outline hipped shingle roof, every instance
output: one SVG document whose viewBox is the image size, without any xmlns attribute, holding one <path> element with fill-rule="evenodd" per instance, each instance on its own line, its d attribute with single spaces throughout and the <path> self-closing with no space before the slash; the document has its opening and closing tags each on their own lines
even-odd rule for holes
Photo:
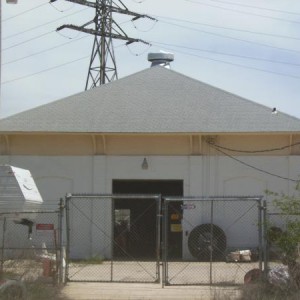
<svg viewBox="0 0 300 300">
<path fill-rule="evenodd" d="M 193 79 L 171 70 L 160 67 L 153 67 L 118 80 L 95 88 L 0 120 L 0 132 L 60 132 L 126 133 L 215 133 L 288 132 L 300 132 L 300 120 L 296 118 L 283 113 L 273 115 L 270 108 Z"/>
</svg>

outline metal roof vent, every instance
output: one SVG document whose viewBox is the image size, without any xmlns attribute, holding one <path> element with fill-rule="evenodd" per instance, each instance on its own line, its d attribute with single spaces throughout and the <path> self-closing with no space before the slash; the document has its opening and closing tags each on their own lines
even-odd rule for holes
<svg viewBox="0 0 300 300">
<path fill-rule="evenodd" d="M 162 52 L 158 52 L 160 53 L 149 53 L 148 56 L 148 61 L 152 62 L 151 67 L 160 66 L 170 69 L 170 61 L 171 63 L 174 59 L 174 54 L 170 53 Z"/>
</svg>

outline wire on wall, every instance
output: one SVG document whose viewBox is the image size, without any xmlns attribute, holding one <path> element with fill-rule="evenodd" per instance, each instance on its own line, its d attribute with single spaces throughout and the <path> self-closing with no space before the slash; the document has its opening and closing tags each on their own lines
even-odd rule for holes
<svg viewBox="0 0 300 300">
<path fill-rule="evenodd" d="M 288 148 L 300 145 L 300 142 L 298 142 L 280 147 L 271 148 L 258 150 L 247 150 L 235 149 L 227 147 L 226 147 L 216 144 L 213 143 L 208 140 L 206 142 L 212 146 L 216 148 L 225 150 L 233 152 L 246 153 L 260 153 L 278 151 L 283 150 Z"/>
<path fill-rule="evenodd" d="M 276 174 L 270 172 L 259 168 L 255 166 L 249 164 L 227 153 L 223 151 L 216 147 L 211 143 L 206 142 L 210 147 L 214 149 L 218 152 L 221 153 L 227 157 L 230 158 L 235 161 L 248 167 L 265 174 L 281 179 L 293 182 L 298 183 L 300 182 L 300 179 L 294 179 Z"/>
</svg>

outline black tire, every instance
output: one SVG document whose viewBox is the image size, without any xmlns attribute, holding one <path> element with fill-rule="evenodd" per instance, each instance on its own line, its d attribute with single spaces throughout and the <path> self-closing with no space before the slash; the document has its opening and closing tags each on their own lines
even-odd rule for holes
<svg viewBox="0 0 300 300">
<path fill-rule="evenodd" d="M 221 228 L 216 225 L 212 224 L 203 224 L 194 228 L 191 232 L 188 239 L 188 246 L 189 250 L 193 257 L 194 257 L 198 260 L 203 261 L 210 261 L 210 259 L 215 260 L 225 260 L 225 253 L 227 241 L 226 240 L 226 236 L 224 232 Z"/>
</svg>

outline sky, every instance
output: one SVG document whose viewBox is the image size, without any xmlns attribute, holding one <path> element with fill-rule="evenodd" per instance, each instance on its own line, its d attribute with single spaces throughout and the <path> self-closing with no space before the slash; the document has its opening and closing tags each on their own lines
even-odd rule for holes
<svg viewBox="0 0 300 300">
<path fill-rule="evenodd" d="M 114 48 L 119 79 L 150 67 L 147 57 L 148 53 L 163 51 L 174 53 L 175 58 L 170 67 L 175 71 L 256 102 L 300 118 L 300 102 L 298 98 L 300 94 L 300 0 L 261 0 L 257 1 L 231 0 L 121 0 L 129 10 L 154 17 L 156 21 L 145 18 L 135 21 L 129 16 L 117 14 L 113 15 L 114 20 L 129 37 L 142 39 L 150 44 L 134 43 L 127 46 L 123 40 L 114 40 Z M 88 34 L 68 29 L 57 32 L 57 27 L 65 24 L 82 25 L 92 20 L 95 14 L 94 9 L 64 0 L 58 0 L 52 3 L 44 0 L 18 0 L 18 4 L 8 4 L 2 0 L 1 83 L 0 117 L 4 117 L 48 103 L 84 91 L 86 82 L 94 37 Z"/>
</svg>

